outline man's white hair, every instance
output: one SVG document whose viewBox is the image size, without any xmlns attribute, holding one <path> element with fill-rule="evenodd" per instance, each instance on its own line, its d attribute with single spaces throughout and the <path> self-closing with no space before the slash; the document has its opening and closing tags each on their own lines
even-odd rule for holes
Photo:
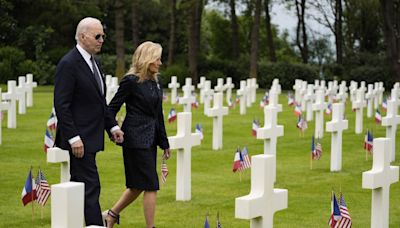
<svg viewBox="0 0 400 228">
<path fill-rule="evenodd" d="M 101 24 L 100 20 L 97 19 L 92 17 L 87 17 L 83 19 L 78 23 L 76 30 L 75 38 L 78 43 L 79 41 L 79 35 L 86 32 L 91 25 L 96 24 Z"/>
</svg>

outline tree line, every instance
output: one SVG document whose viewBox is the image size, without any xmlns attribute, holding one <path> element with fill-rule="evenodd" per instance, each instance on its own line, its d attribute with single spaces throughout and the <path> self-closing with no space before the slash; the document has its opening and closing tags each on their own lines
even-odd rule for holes
<svg viewBox="0 0 400 228">
<path fill-rule="evenodd" d="M 107 39 L 104 44 L 101 56 L 103 67 L 107 73 L 122 77 L 129 67 L 132 54 L 139 43 L 148 40 L 160 43 L 163 47 L 163 67 L 161 73 L 167 82 L 170 75 L 177 75 L 182 84 L 185 77 L 192 77 L 195 84 L 202 75 L 215 82 L 218 77 L 232 77 L 234 82 L 238 85 L 239 80 L 249 77 L 257 77 L 262 87 L 270 84 L 273 78 L 279 78 L 284 88 L 290 88 L 295 78 L 311 81 L 315 79 L 362 80 L 369 82 L 380 80 L 389 86 L 400 79 L 400 0 L 193 0 L 67 0 L 63 1 L 47 0 L 0 0 L 0 83 L 32 71 L 40 84 L 52 84 L 55 66 L 59 60 L 75 43 L 74 37 L 76 25 L 83 17 L 92 16 L 100 19 L 104 24 Z M 283 5 L 287 10 L 287 17 L 295 17 L 297 22 L 294 32 L 281 29 L 271 21 L 275 15 L 274 6 Z M 328 28 L 331 34 L 321 34 L 312 27 L 312 21 Z"/>
</svg>

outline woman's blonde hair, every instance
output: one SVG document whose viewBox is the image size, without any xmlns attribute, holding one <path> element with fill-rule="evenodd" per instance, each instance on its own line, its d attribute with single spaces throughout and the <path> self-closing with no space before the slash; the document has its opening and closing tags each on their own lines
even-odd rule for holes
<svg viewBox="0 0 400 228">
<path fill-rule="evenodd" d="M 139 82 L 142 82 L 147 79 L 151 79 L 157 81 L 158 81 L 158 73 L 149 73 L 149 65 L 155 62 L 161 58 L 162 48 L 160 44 L 149 41 L 146 41 L 139 45 L 136 49 L 132 57 L 132 61 L 131 66 L 127 73 L 128 74 L 134 74 L 139 77 Z"/>
</svg>

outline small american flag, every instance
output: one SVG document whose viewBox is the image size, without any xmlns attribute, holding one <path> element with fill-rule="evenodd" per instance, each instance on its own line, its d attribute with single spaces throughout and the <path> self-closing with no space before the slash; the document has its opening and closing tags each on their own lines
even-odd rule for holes
<svg viewBox="0 0 400 228">
<path fill-rule="evenodd" d="M 44 142 L 44 152 L 47 152 L 47 149 L 50 148 L 54 147 L 55 143 L 56 132 L 57 124 L 57 120 L 56 115 L 54 107 L 47 122 L 47 125 L 45 133 Z"/>
<path fill-rule="evenodd" d="M 241 169 L 243 170 L 246 169 L 251 168 L 251 161 L 249 156 L 248 153 L 247 147 L 245 146 L 241 152 L 242 161 L 242 165 Z"/>
<path fill-rule="evenodd" d="M 341 218 L 341 215 L 339 207 L 334 193 L 332 193 L 333 195 L 331 205 L 332 209 L 331 210 L 331 215 L 329 220 L 328 223 L 329 224 L 331 228 L 335 228 L 338 222 Z"/>
<path fill-rule="evenodd" d="M 331 115 L 332 113 L 332 105 L 330 102 L 327 106 L 326 112 L 324 112 L 328 115 Z"/>
<path fill-rule="evenodd" d="M 44 206 L 46 203 L 51 193 L 50 187 L 42 171 L 39 168 L 38 174 L 36 178 L 36 194 L 37 198 L 36 200 L 39 205 Z"/>
<path fill-rule="evenodd" d="M 382 117 L 380 113 L 379 109 L 376 109 L 375 116 L 375 121 L 378 125 L 379 124 L 382 122 Z"/>
<path fill-rule="evenodd" d="M 294 112 L 296 116 L 300 116 L 302 114 L 301 107 L 300 105 L 296 104 L 295 107 Z"/>
<path fill-rule="evenodd" d="M 352 226 L 352 220 L 349 213 L 346 205 L 344 199 L 343 195 L 341 193 L 339 203 L 339 207 L 341 215 L 341 218 L 336 225 L 337 228 L 351 228 Z"/>
<path fill-rule="evenodd" d="M 161 175 L 162 183 L 165 184 L 166 182 L 166 177 L 167 177 L 169 173 L 165 159 L 162 159 L 161 168 Z"/>
<path fill-rule="evenodd" d="M 289 106 L 293 106 L 295 103 L 292 93 L 289 92 L 288 95 L 288 104 Z"/>
<path fill-rule="evenodd" d="M 318 137 L 318 141 L 315 148 L 315 153 L 313 155 L 313 159 L 315 160 L 319 160 L 322 154 L 322 147 L 320 143 L 320 139 Z"/>
<path fill-rule="evenodd" d="M 382 103 L 382 108 L 383 110 L 387 110 L 387 99 L 385 98 Z"/>
<path fill-rule="evenodd" d="M 308 128 L 308 125 L 305 119 L 301 117 L 303 116 L 301 114 L 298 119 L 298 121 L 296 125 L 297 128 L 303 132 Z"/>
</svg>

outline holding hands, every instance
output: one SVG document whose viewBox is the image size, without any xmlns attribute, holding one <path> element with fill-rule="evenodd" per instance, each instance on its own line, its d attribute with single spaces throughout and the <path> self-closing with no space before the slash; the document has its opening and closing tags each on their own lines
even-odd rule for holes
<svg viewBox="0 0 400 228">
<path fill-rule="evenodd" d="M 123 134 L 124 136 L 124 134 L 122 130 L 118 129 L 119 130 L 116 130 L 112 132 L 112 136 L 111 140 L 114 142 L 119 144 L 123 142 L 124 140 Z"/>
</svg>

